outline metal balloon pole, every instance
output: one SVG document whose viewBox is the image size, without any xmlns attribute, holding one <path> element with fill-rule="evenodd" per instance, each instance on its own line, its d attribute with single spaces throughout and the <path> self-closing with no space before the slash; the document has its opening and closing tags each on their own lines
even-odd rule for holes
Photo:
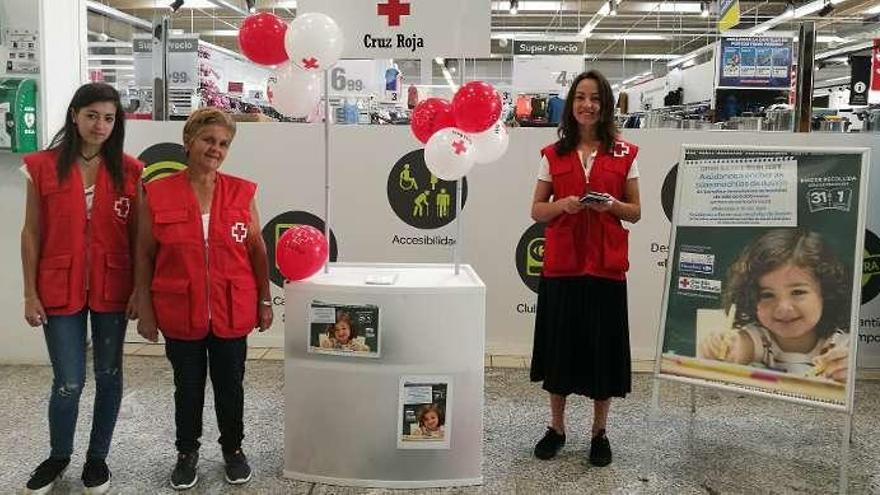
<svg viewBox="0 0 880 495">
<path fill-rule="evenodd" d="M 330 114 L 329 91 L 329 72 L 326 68 L 323 72 L 324 78 L 324 158 L 325 176 L 324 233 L 325 238 L 328 245 L 328 254 L 324 266 L 324 273 L 329 273 L 329 265 L 331 253 L 330 204 L 331 174 L 330 176 Z"/>
</svg>

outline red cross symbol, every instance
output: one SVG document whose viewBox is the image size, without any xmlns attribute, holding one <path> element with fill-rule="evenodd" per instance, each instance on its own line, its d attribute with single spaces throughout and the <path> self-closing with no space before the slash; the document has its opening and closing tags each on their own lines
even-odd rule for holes
<svg viewBox="0 0 880 495">
<path fill-rule="evenodd" d="M 388 26 L 399 26 L 400 24 L 401 16 L 410 15 L 410 4 L 406 3 L 400 3 L 400 0 L 387 0 L 387 3 L 381 3 L 377 4 L 377 15 L 383 15 L 387 16 Z"/>
<path fill-rule="evenodd" d="M 626 143 L 620 141 L 616 141 L 614 145 L 613 152 L 614 157 L 621 157 L 625 156 L 629 154 L 630 148 Z"/>
<path fill-rule="evenodd" d="M 114 209 L 118 217 L 122 219 L 127 219 L 130 212 L 130 199 L 127 197 L 119 197 L 114 203 Z"/>
<path fill-rule="evenodd" d="M 242 243 L 247 237 L 247 229 L 245 224 L 241 222 L 236 222 L 231 229 L 231 235 L 238 243 Z"/>
<path fill-rule="evenodd" d="M 467 151 L 467 148 L 465 144 L 462 140 L 457 140 L 452 143 L 452 144 L 455 154 L 459 155 Z"/>
<path fill-rule="evenodd" d="M 679 282 L 679 287 L 687 289 L 690 285 L 690 283 L 689 279 L 685 278 L 681 278 Z"/>
<path fill-rule="evenodd" d="M 302 68 L 307 69 L 318 69 L 319 67 L 318 60 L 313 57 L 307 58 L 309 59 L 303 58 L 301 61 L 304 67 Z"/>
</svg>

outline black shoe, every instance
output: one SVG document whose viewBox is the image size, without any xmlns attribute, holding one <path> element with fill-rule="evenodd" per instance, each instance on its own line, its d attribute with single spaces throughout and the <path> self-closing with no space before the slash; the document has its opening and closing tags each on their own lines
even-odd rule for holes
<svg viewBox="0 0 880 495">
<path fill-rule="evenodd" d="M 565 434 L 558 434 L 552 427 L 548 427 L 544 437 L 535 445 L 534 452 L 535 457 L 544 460 L 551 459 L 556 456 L 563 446 L 564 446 L 566 438 Z"/>
<path fill-rule="evenodd" d="M 174 490 L 186 490 L 191 488 L 196 485 L 199 479 L 197 468 L 199 457 L 198 451 L 190 453 L 178 453 L 178 458 L 171 475 L 171 485 Z"/>
<path fill-rule="evenodd" d="M 601 429 L 592 439 L 590 448 L 589 459 L 590 463 L 595 466 L 600 467 L 606 466 L 612 462 L 612 454 L 609 441 L 607 438 L 605 430 Z"/>
<path fill-rule="evenodd" d="M 44 461 L 32 472 L 29 480 L 26 485 L 27 493 L 41 495 L 49 492 L 52 488 L 56 480 L 61 478 L 69 463 L 69 458 L 50 458 Z"/>
<path fill-rule="evenodd" d="M 228 483 L 237 485 L 247 483 L 252 478 L 252 471 L 243 452 L 239 449 L 230 454 L 224 453 L 225 467 L 225 478 Z"/>
<path fill-rule="evenodd" d="M 83 469 L 81 478 L 84 485 L 86 494 L 104 494 L 109 490 L 110 486 L 111 473 L 107 465 L 103 459 L 87 459 Z"/>
</svg>

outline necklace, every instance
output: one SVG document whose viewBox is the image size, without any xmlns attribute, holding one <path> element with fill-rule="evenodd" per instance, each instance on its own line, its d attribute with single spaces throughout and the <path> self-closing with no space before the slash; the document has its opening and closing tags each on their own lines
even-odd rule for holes
<svg viewBox="0 0 880 495">
<path fill-rule="evenodd" d="M 90 156 L 87 156 L 80 151 L 79 156 L 86 162 L 90 162 L 94 159 L 100 154 L 100 149 L 99 151 Z"/>
</svg>

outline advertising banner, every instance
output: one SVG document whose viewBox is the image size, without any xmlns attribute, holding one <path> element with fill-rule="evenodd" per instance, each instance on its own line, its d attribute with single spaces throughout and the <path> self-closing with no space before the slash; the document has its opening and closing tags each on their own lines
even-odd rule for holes
<svg viewBox="0 0 880 495">
<path fill-rule="evenodd" d="M 671 245 L 661 320 L 660 373 L 700 381 L 711 386 L 723 386 L 850 409 L 858 329 L 867 200 L 868 150 L 856 148 L 744 148 L 701 146 L 685 146 L 679 168 L 672 224 Z"/>
<path fill-rule="evenodd" d="M 719 3 L 719 14 L 717 24 L 718 32 L 723 33 L 739 24 L 740 18 L 740 11 L 739 0 L 721 0 Z"/>
<path fill-rule="evenodd" d="M 406 58 L 410 59 L 444 57 L 488 58 L 490 54 L 490 3 L 467 0 L 335 0 L 300 0 L 297 5 L 297 13 L 321 12 L 333 18 L 344 34 L 345 44 L 342 57 L 374 59 L 391 58 Z"/>
<path fill-rule="evenodd" d="M 729 88 L 776 89 L 789 89 L 791 85 L 791 76 L 793 45 L 791 38 L 777 37 L 726 37 L 721 39 L 719 77 L 718 87 Z"/>
<path fill-rule="evenodd" d="M 851 69 L 850 84 L 850 90 L 849 105 L 867 105 L 871 72 L 871 59 L 867 56 L 849 56 L 849 64 Z"/>
</svg>

